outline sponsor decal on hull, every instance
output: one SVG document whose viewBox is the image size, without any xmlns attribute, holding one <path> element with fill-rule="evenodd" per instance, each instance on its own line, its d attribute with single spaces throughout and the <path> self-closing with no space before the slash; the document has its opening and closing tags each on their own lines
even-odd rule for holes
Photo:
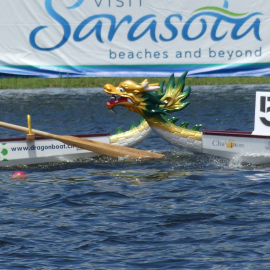
<svg viewBox="0 0 270 270">
<path fill-rule="evenodd" d="M 232 148 L 230 149 L 235 148 L 244 148 L 245 146 L 244 144 L 240 143 L 236 143 L 234 140 L 230 139 L 226 141 L 220 140 L 214 140 L 212 141 L 212 145 L 215 147 L 221 147 Z"/>
</svg>

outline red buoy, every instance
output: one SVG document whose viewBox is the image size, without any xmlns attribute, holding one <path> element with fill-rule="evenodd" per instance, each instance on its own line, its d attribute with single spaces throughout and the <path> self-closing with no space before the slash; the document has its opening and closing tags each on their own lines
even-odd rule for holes
<svg viewBox="0 0 270 270">
<path fill-rule="evenodd" d="M 21 179 L 27 179 L 27 177 L 25 173 L 21 171 L 19 171 L 15 172 L 12 176 L 12 180 Z"/>
</svg>

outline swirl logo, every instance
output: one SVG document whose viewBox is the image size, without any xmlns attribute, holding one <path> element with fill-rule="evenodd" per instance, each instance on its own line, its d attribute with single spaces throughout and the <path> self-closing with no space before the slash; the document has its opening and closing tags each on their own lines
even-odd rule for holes
<svg viewBox="0 0 270 270">
<path fill-rule="evenodd" d="M 260 19 L 256 18 L 254 22 L 250 26 L 247 30 L 240 34 L 239 33 L 246 22 L 253 17 L 263 14 L 259 12 L 256 12 L 251 14 L 245 13 L 235 13 L 228 10 L 229 4 L 227 0 L 224 3 L 223 8 L 218 7 L 214 6 L 208 6 L 197 9 L 192 13 L 197 13 L 188 20 L 183 29 L 183 38 L 190 41 L 198 39 L 204 35 L 207 29 L 207 23 L 204 17 L 209 17 L 216 18 L 211 30 L 211 39 L 215 41 L 219 41 L 223 39 L 227 36 L 228 32 L 227 30 L 223 35 L 219 36 L 217 35 L 217 31 L 221 23 L 227 22 L 233 26 L 231 33 L 231 38 L 235 40 L 241 39 L 254 29 L 254 35 L 257 40 L 261 41 L 260 34 L 259 36 Z M 196 36 L 192 37 L 189 35 L 189 31 L 191 24 L 199 17 L 202 27 L 202 31 Z"/>
</svg>

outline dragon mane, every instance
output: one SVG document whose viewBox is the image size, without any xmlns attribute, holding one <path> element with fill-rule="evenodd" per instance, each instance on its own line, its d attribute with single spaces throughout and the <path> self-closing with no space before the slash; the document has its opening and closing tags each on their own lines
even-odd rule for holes
<svg viewBox="0 0 270 270">
<path fill-rule="evenodd" d="M 162 120 L 170 121 L 163 116 L 167 115 L 169 113 L 182 110 L 191 103 L 189 102 L 182 102 L 189 97 L 191 90 L 190 86 L 184 91 L 185 85 L 185 80 L 187 73 L 186 71 L 178 80 L 176 85 L 175 82 L 174 74 L 172 74 L 164 90 L 165 81 L 161 81 L 159 90 L 155 93 L 151 92 L 143 92 L 142 97 L 146 106 L 144 112 L 145 116 L 149 117 L 153 117 L 153 116 L 157 117 Z"/>
</svg>

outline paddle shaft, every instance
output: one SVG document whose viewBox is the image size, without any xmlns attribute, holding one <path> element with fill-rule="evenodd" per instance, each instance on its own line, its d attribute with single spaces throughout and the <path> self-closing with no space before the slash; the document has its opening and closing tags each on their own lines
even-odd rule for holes
<svg viewBox="0 0 270 270">
<path fill-rule="evenodd" d="M 48 138 L 57 140 L 69 145 L 106 155 L 114 157 L 125 157 L 139 159 L 156 158 L 160 158 L 164 156 L 164 155 L 146 151 L 121 146 L 108 144 L 106 143 L 76 137 L 67 135 L 57 135 L 42 131 L 38 130 L 32 129 L 32 132 L 37 135 Z M 0 122 L 0 126 L 6 128 L 25 133 L 29 134 L 29 129 L 21 126 L 16 125 L 3 122 Z"/>
</svg>

